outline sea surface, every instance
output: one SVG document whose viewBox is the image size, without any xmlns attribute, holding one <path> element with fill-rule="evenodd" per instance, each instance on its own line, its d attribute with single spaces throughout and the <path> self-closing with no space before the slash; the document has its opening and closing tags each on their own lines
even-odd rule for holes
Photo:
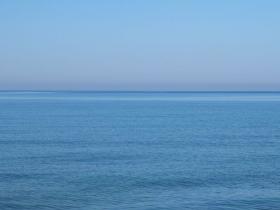
<svg viewBox="0 0 280 210">
<path fill-rule="evenodd" d="M 68 92 L 1 91 L 0 96 L 0 210 L 7 210 L 143 210 L 179 210 L 183 209 L 198 210 L 280 210 L 280 93 L 274 92 Z"/>
</svg>

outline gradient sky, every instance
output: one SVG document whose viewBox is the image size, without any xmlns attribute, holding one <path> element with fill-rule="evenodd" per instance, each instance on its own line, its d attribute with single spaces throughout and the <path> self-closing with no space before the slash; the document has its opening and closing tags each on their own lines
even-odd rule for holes
<svg viewBox="0 0 280 210">
<path fill-rule="evenodd" d="M 280 90 L 280 0 L 139 0 L 7 0 L 0 0 L 0 89 L 67 90 L 217 90 Z"/>
</svg>

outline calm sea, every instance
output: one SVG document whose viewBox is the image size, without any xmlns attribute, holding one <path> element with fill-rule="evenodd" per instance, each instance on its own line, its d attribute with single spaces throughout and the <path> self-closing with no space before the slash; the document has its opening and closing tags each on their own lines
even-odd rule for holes
<svg viewBox="0 0 280 210">
<path fill-rule="evenodd" d="M 27 92 L 0 92 L 0 210 L 64 210 L 68 209 L 95 210 L 162 210 L 177 210 L 181 209 L 200 210 L 280 210 L 280 93 L 234 92 L 229 93 L 221 92 Z"/>
</svg>

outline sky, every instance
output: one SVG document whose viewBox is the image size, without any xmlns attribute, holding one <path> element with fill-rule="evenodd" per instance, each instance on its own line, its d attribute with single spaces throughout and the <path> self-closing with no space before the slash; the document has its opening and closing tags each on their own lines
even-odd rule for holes
<svg viewBox="0 0 280 210">
<path fill-rule="evenodd" d="M 0 0 L 0 90 L 193 90 L 280 90 L 280 0 L 143 0 Z"/>
</svg>

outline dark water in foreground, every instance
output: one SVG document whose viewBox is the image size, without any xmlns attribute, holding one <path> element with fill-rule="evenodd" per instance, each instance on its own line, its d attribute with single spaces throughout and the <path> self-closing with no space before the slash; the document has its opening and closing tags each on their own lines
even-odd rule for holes
<svg viewBox="0 0 280 210">
<path fill-rule="evenodd" d="M 280 93 L 166 93 L 58 92 L 0 92 L 0 210 L 24 210 L 71 209 L 94 210 L 156 209 L 227 210 L 280 210 Z"/>
</svg>

